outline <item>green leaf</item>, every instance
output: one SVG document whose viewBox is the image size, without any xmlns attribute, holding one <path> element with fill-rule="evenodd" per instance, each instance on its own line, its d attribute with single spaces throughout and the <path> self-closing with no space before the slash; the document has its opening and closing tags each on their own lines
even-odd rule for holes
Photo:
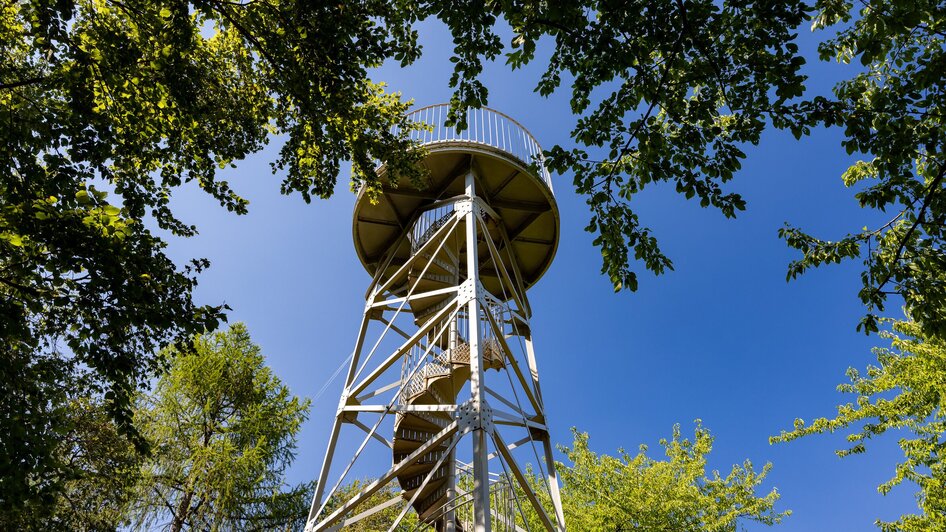
<svg viewBox="0 0 946 532">
<path fill-rule="evenodd" d="M 24 241 L 21 235 L 6 232 L 4 233 L 0 233 L 0 239 L 1 239 L 16 247 L 21 247 L 24 245 Z"/>
</svg>

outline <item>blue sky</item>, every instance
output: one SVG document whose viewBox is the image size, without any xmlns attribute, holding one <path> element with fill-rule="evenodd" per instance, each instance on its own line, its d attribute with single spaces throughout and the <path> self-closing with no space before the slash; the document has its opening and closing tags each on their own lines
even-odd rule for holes
<svg viewBox="0 0 946 532">
<path fill-rule="evenodd" d="M 643 442 L 658 456 L 658 439 L 669 436 L 676 422 L 690 435 L 697 417 L 717 437 L 709 466 L 725 475 L 733 464 L 749 459 L 759 468 L 770 460 L 774 465 L 764 489 L 778 488 L 783 497 L 778 507 L 794 512 L 776 531 L 870 531 L 876 518 L 889 519 L 916 509 L 911 485 L 881 497 L 875 487 L 891 477 L 900 454 L 894 435 L 871 442 L 868 453 L 840 460 L 833 452 L 844 445 L 843 435 L 819 436 L 771 447 L 768 437 L 791 427 L 793 419 L 831 415 L 839 402 L 850 400 L 835 391 L 849 365 L 861 368 L 874 361 L 870 348 L 884 341 L 854 331 L 863 310 L 856 297 L 860 264 L 853 263 L 814 271 L 791 283 L 785 281 L 786 266 L 795 256 L 776 235 L 786 221 L 825 237 L 836 237 L 879 220 L 877 213 L 860 209 L 838 176 L 852 161 L 840 145 L 841 131 L 818 131 L 800 143 L 785 132 L 769 131 L 760 145 L 747 147 L 748 161 L 729 187 L 747 198 L 748 210 L 732 221 L 673 192 L 673 185 L 653 187 L 632 200 L 644 224 L 652 228 L 676 269 L 658 278 L 641 271 L 639 292 L 614 294 L 608 279 L 600 274 L 600 256 L 587 232 L 588 209 L 571 187 L 571 175 L 553 176 L 563 232 L 557 256 L 544 278 L 530 291 L 538 363 L 555 441 L 570 444 L 569 426 L 590 433 L 592 450 L 613 454 L 621 446 L 632 452 Z M 307 205 L 298 196 L 282 197 L 268 166 L 278 147 L 279 141 L 226 176 L 235 189 L 251 201 L 250 215 L 233 216 L 193 189 L 185 189 L 174 200 L 183 218 L 201 229 L 198 238 L 171 241 L 170 252 L 177 261 L 207 256 L 214 266 L 202 275 L 197 297 L 204 303 L 229 303 L 231 321 L 244 321 L 275 371 L 298 395 L 314 397 L 352 348 L 370 279 L 357 260 L 351 241 L 351 215 L 355 196 L 347 190 L 348 170 L 344 170 L 335 197 Z M 501 62 L 487 67 L 482 77 L 490 91 L 489 104 L 522 122 L 544 147 L 570 145 L 568 134 L 574 124 L 564 90 L 546 99 L 532 92 L 542 64 L 512 74 Z M 387 64 L 374 74 L 420 106 L 449 100 L 451 38 L 439 24 L 422 24 L 423 59 L 406 70 Z M 314 403 L 289 477 L 295 482 L 317 475 L 341 386 L 339 378 Z M 810 58 L 811 91 L 823 94 L 851 68 L 816 62 L 814 37 L 803 30 L 801 45 Z M 901 313 L 892 304 L 889 315 Z"/>
</svg>

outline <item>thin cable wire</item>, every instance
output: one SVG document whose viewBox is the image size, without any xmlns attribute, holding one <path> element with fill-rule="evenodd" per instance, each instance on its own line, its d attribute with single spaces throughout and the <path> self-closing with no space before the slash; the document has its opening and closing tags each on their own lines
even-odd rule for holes
<svg viewBox="0 0 946 532">
<path fill-rule="evenodd" d="M 339 365 L 335 371 L 323 385 L 316 394 L 312 400 L 312 403 L 317 403 L 320 398 L 328 388 L 338 376 L 346 364 L 351 360 L 354 355 L 354 350 Z"/>
</svg>

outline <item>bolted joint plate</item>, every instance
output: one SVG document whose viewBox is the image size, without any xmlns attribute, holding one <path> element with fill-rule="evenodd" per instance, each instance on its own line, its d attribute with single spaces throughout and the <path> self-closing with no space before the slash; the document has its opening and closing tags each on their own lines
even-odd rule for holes
<svg viewBox="0 0 946 532">
<path fill-rule="evenodd" d="M 487 292 L 482 283 L 478 280 L 474 283 L 472 279 L 468 279 L 461 284 L 458 289 L 458 304 L 465 304 L 472 300 L 476 300 L 485 305 Z"/>
<path fill-rule="evenodd" d="M 471 399 L 458 406 L 455 414 L 459 428 L 466 430 L 478 430 L 482 429 L 492 434 L 494 430 L 492 408 L 484 401 L 480 403 L 478 409 L 476 403 Z"/>
<path fill-rule="evenodd" d="M 492 219 L 492 214 L 483 207 L 481 198 L 477 198 L 471 199 L 462 199 L 457 201 L 454 205 L 454 209 L 457 215 L 462 217 L 463 216 L 471 213 L 482 218 L 488 216 Z"/>
<path fill-rule="evenodd" d="M 482 219 L 487 220 L 487 219 L 499 222 L 500 220 L 498 216 L 485 202 L 481 197 L 476 197 L 474 201 L 476 211 Z"/>
<path fill-rule="evenodd" d="M 454 202 L 454 210 L 457 216 L 461 217 L 470 213 L 473 212 L 473 208 L 474 202 L 470 199 L 462 199 Z"/>
<path fill-rule="evenodd" d="M 482 283 L 478 279 L 474 284 L 473 279 L 468 279 L 462 283 L 457 291 L 457 302 L 462 305 L 468 303 L 474 299 L 485 305 L 486 303 L 486 297 L 488 293 Z"/>
<path fill-rule="evenodd" d="M 458 303 L 463 304 L 469 302 L 470 300 L 477 299 L 476 287 L 472 279 L 468 279 L 459 286 L 458 293 Z"/>
</svg>

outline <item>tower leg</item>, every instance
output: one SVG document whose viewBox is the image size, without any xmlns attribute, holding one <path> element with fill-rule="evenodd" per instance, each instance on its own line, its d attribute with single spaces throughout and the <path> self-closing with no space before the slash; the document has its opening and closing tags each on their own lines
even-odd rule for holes
<svg viewBox="0 0 946 532">
<path fill-rule="evenodd" d="M 553 508 L 555 513 L 556 523 L 558 530 L 565 531 L 565 524 L 559 484 L 549 435 L 547 432 L 542 439 L 542 443 L 544 448 L 544 457 L 546 462 L 548 479 Z M 541 393 L 537 365 L 531 333 L 525 337 L 525 342 L 527 360 L 535 389 L 535 393 L 544 413 L 544 404 Z M 547 427 L 547 419 L 545 421 Z"/>
<path fill-rule="evenodd" d="M 443 520 L 444 524 L 443 529 L 444 532 L 456 532 L 456 513 L 453 502 L 456 500 L 456 464 L 455 451 L 451 451 L 448 461 L 447 494 L 448 508 L 444 515 Z"/>
<path fill-rule="evenodd" d="M 475 209 L 472 200 L 476 197 L 474 173 L 471 169 L 465 176 L 466 195 L 471 199 L 471 209 L 466 215 L 466 240 L 467 282 L 471 282 L 475 289 L 476 296 L 468 302 L 468 312 L 470 357 L 470 372 L 471 397 L 474 419 L 480 420 L 483 409 L 483 371 L 482 348 L 480 344 L 479 295 L 478 291 L 479 281 L 478 245 Z M 491 527 L 487 434 L 483 426 L 479 425 L 472 430 L 473 450 L 473 496 L 474 532 L 489 532 Z"/>
<path fill-rule="evenodd" d="M 315 491 L 306 523 L 312 522 L 321 509 L 322 498 L 328 478 L 329 470 L 333 459 L 335 448 L 343 420 L 342 407 L 347 397 L 347 393 L 351 386 L 360 357 L 369 320 L 369 316 L 366 309 L 361 321 L 358 338 L 354 347 L 346 378 L 344 391 L 339 404 L 339 408 L 335 418 L 323 462 L 316 485 Z"/>
<path fill-rule="evenodd" d="M 316 483 L 316 487 L 307 520 L 307 523 L 312 522 L 318 514 L 325 485 L 328 480 L 329 467 L 332 461 L 336 444 L 340 431 L 342 420 L 340 413 L 335 418 L 323 462 L 322 468 Z"/>
<path fill-rule="evenodd" d="M 552 505 L 555 513 L 556 523 L 559 531 L 565 531 L 565 523 L 562 503 L 556 468 L 554 460 L 550 439 L 547 434 L 542 442 L 544 447 L 544 455 L 548 470 L 548 479 L 551 491 Z"/>
</svg>

